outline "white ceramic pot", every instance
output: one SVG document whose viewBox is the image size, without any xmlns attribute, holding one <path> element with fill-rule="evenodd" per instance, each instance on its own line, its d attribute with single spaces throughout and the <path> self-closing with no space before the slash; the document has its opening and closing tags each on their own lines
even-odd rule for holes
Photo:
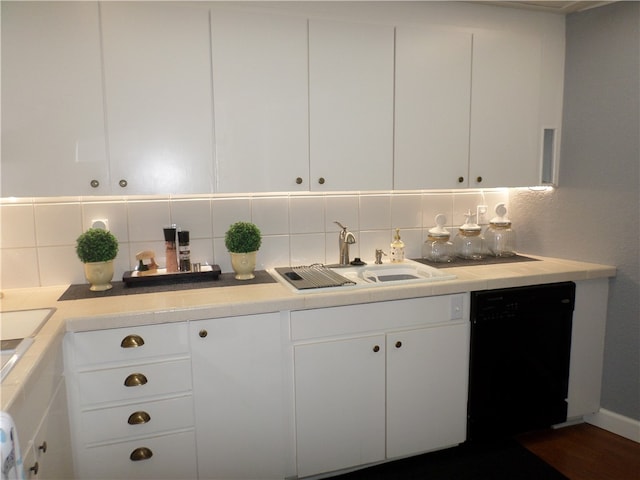
<svg viewBox="0 0 640 480">
<path fill-rule="evenodd" d="M 84 264 L 85 276 L 91 285 L 90 288 L 91 291 L 104 291 L 112 288 L 111 281 L 114 274 L 114 264 L 113 260 L 103 262 L 90 262 Z"/>
<path fill-rule="evenodd" d="M 256 264 L 257 251 L 244 253 L 236 253 L 230 252 L 232 268 L 236 274 L 235 278 L 238 280 L 249 280 L 255 278 L 254 272 Z"/>
</svg>

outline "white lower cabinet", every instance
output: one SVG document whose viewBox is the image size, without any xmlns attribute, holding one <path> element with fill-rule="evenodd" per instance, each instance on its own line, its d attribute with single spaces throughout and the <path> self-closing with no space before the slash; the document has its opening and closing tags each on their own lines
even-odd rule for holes
<svg viewBox="0 0 640 480">
<path fill-rule="evenodd" d="M 67 334 L 65 341 L 65 351 L 70 415 L 76 477 L 84 479 L 156 479 L 197 478 L 190 356 L 187 339 L 187 322 L 166 324 Z"/>
<path fill-rule="evenodd" d="M 301 477 L 323 473 L 451 446 L 463 442 L 466 437 L 466 403 L 468 382 L 469 326 L 466 316 L 468 301 L 467 295 L 452 295 L 292 312 L 291 318 L 294 349 L 297 474 Z M 332 333 L 328 330 L 339 324 L 343 325 Z M 326 330 L 322 323 L 323 317 L 328 325 Z"/>
<path fill-rule="evenodd" d="M 194 321 L 189 324 L 192 357 L 197 451 L 198 479 L 281 479 L 286 477 L 286 456 L 283 373 L 283 350 L 280 332 L 280 313 L 264 314 Z"/>
</svg>

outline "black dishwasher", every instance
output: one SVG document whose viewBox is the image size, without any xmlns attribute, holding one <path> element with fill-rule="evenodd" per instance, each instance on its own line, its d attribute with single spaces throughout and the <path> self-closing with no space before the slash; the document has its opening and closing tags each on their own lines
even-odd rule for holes
<svg viewBox="0 0 640 480">
<path fill-rule="evenodd" d="M 471 292 L 471 332 L 467 437 L 470 441 L 500 438 L 561 423 L 566 421 L 572 322 L 575 297 L 575 284 L 571 282 Z"/>
</svg>

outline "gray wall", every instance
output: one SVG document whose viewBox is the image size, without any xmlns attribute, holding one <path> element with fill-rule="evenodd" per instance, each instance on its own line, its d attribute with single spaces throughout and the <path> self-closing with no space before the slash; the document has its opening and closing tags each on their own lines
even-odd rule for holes
<svg viewBox="0 0 640 480">
<path fill-rule="evenodd" d="M 566 22 L 566 55 L 563 126 L 559 188 L 551 192 L 515 190 L 511 193 L 511 216 L 518 233 L 520 251 L 613 265 L 617 266 L 617 277 L 611 281 L 606 334 L 602 397 L 603 408 L 634 419 L 640 419 L 640 265 L 640 188 L 640 75 L 640 2 L 620 2 L 611 5 L 568 15 Z"/>
</svg>

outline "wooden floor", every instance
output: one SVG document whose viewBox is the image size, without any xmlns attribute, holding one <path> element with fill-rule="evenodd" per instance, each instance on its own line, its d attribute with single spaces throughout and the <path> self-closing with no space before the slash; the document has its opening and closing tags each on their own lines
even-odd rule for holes
<svg viewBox="0 0 640 480">
<path fill-rule="evenodd" d="M 566 476 L 571 480 L 640 480 L 640 444 L 586 423 L 568 427 L 540 432 L 529 433 L 518 437 L 520 443 Z"/>
</svg>

